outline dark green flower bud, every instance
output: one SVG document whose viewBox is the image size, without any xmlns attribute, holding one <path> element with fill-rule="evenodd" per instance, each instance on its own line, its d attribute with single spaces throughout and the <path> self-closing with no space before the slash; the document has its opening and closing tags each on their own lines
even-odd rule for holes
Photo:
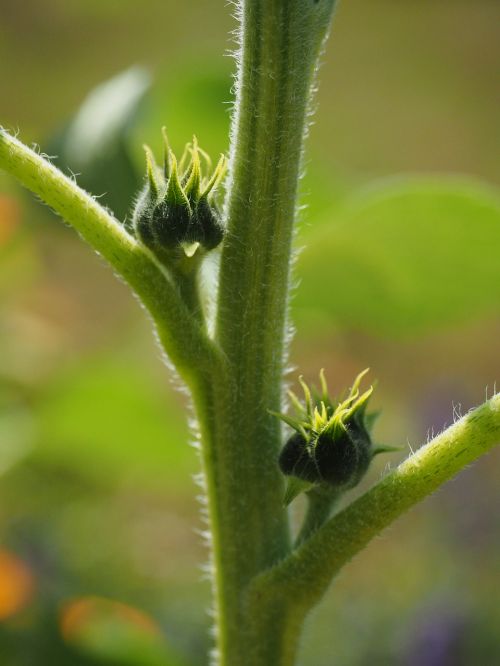
<svg viewBox="0 0 500 666">
<path fill-rule="evenodd" d="M 147 170 L 147 182 L 137 200 L 133 216 L 133 225 L 136 235 L 142 243 L 155 253 L 160 260 L 168 262 L 176 255 L 171 253 L 181 247 L 188 258 L 192 257 L 200 247 L 206 251 L 214 249 L 223 239 L 224 231 L 220 214 L 211 197 L 224 175 L 226 167 L 226 159 L 223 155 L 209 179 L 203 177 L 200 155 L 204 157 L 210 168 L 210 158 L 199 148 L 196 138 L 188 145 L 179 166 L 168 144 L 166 135 L 164 132 L 165 149 L 164 168 L 162 173 L 159 169 L 150 150 L 146 146 Z M 191 158 L 188 168 L 184 170 L 185 157 L 190 154 Z"/>
<path fill-rule="evenodd" d="M 281 452 L 279 458 L 279 465 L 282 472 L 287 476 L 294 476 L 310 483 L 316 483 L 320 481 L 320 476 L 313 456 L 308 449 L 307 439 L 303 437 L 300 433 L 294 433 L 288 440 Z"/>
<path fill-rule="evenodd" d="M 137 198 L 132 217 L 132 223 L 136 236 L 148 247 L 152 248 L 155 242 L 153 233 L 152 222 L 153 214 L 165 185 L 154 159 L 152 152 L 146 145 L 144 148 L 146 153 L 147 173 L 147 177 L 145 185 Z"/>
<path fill-rule="evenodd" d="M 226 157 L 222 155 L 210 179 L 206 182 L 201 180 L 201 168 L 199 158 L 200 150 L 194 137 L 193 142 L 192 173 L 186 185 L 186 191 L 193 208 L 193 214 L 189 232 L 189 242 L 198 242 L 207 250 L 212 250 L 222 242 L 224 235 L 224 228 L 219 210 L 213 200 L 213 193 L 224 176 L 227 166 Z M 210 159 L 203 153 L 206 160 Z"/>
<path fill-rule="evenodd" d="M 200 198 L 193 213 L 193 230 L 198 236 L 193 239 L 201 243 L 207 250 L 211 250 L 218 246 L 222 241 L 224 236 L 224 229 L 221 218 L 220 213 L 214 204 L 209 204 L 207 196 Z"/>
<path fill-rule="evenodd" d="M 357 377 L 348 395 L 344 400 L 333 401 L 329 398 L 324 375 L 321 373 L 322 395 L 313 397 L 307 385 L 301 380 L 305 397 L 304 406 L 292 392 L 290 396 L 298 414 L 297 419 L 281 414 L 277 415 L 295 430 L 286 443 L 279 456 L 279 466 L 284 475 L 291 479 L 287 493 L 288 501 L 304 490 L 308 490 L 315 486 L 329 487 L 342 492 L 357 485 L 366 473 L 372 459 L 380 450 L 373 447 L 370 434 L 369 419 L 366 415 L 366 406 L 373 389 L 372 387 L 360 396 L 358 387 L 366 371 Z M 298 478 L 302 483 L 293 482 Z"/>
<path fill-rule="evenodd" d="M 152 194 L 148 185 L 146 185 L 138 196 L 136 202 L 132 218 L 132 228 L 134 233 L 141 241 L 146 246 L 151 247 L 154 242 L 151 225 L 151 221 L 154 208 L 156 204 L 155 198 Z"/>
<path fill-rule="evenodd" d="M 187 196 L 180 183 L 177 166 L 176 157 L 171 152 L 168 184 L 165 194 L 158 202 L 154 208 L 151 220 L 152 232 L 157 249 L 173 249 L 179 246 L 186 238 L 192 214 L 192 210 Z"/>
<path fill-rule="evenodd" d="M 293 434 L 286 443 L 280 455 L 279 462 L 281 471 L 288 476 L 294 476 L 310 483 L 326 483 L 335 487 L 349 488 L 357 485 L 366 472 L 372 457 L 370 453 L 371 441 L 367 446 L 355 440 L 349 430 L 332 437 L 329 433 L 320 434 L 311 442 L 298 433 Z"/>
</svg>

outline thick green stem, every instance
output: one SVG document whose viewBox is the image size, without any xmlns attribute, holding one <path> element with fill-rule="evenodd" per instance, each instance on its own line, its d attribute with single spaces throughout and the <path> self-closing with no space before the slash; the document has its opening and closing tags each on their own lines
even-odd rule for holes
<svg viewBox="0 0 500 666">
<path fill-rule="evenodd" d="M 295 550 L 291 547 L 287 514 L 282 505 L 283 481 L 276 462 L 281 439 L 280 422 L 269 413 L 281 411 L 283 367 L 286 354 L 286 323 L 293 231 L 302 145 L 318 57 L 330 23 L 334 0 L 240 0 L 241 35 L 236 108 L 233 120 L 230 180 L 225 209 L 227 232 L 221 258 L 215 341 L 209 339 L 199 298 L 195 271 L 167 270 L 100 205 L 42 157 L 0 128 L 0 166 L 45 201 L 79 232 L 134 290 L 155 321 L 162 345 L 191 390 L 199 419 L 212 540 L 218 659 L 219 666 L 292 666 L 301 625 L 308 610 L 318 601 L 339 569 L 394 519 L 500 440 L 500 394 L 434 439 L 362 497 L 329 520 L 332 499 L 313 495 Z"/>
<path fill-rule="evenodd" d="M 280 424 L 267 410 L 281 410 L 291 247 L 301 155 L 313 80 L 321 47 L 329 28 L 333 0 L 246 0 L 241 3 L 241 46 L 231 153 L 231 176 L 225 210 L 227 233 L 221 257 L 216 340 L 226 360 L 228 369 L 223 382 L 213 382 L 208 396 L 197 402 L 201 424 L 215 566 L 219 663 L 226 665 L 279 665 L 283 631 L 279 626 L 269 627 L 266 635 L 259 638 L 264 647 L 258 663 L 247 639 L 253 633 L 241 614 L 244 590 L 254 576 L 285 556 L 291 547 L 287 515 L 282 506 L 283 482 L 276 463 L 281 440 Z"/>
<path fill-rule="evenodd" d="M 263 631 L 275 616 L 276 605 L 281 600 L 291 640 L 296 645 L 300 632 L 300 627 L 306 614 L 319 600 L 338 571 L 384 529 L 412 506 L 430 494 L 466 466 L 500 442 L 500 393 L 462 418 L 420 449 L 366 493 L 332 518 L 318 530 L 297 550 L 286 558 L 281 563 L 255 579 L 248 597 L 248 613 L 250 617 L 258 617 Z"/>
</svg>

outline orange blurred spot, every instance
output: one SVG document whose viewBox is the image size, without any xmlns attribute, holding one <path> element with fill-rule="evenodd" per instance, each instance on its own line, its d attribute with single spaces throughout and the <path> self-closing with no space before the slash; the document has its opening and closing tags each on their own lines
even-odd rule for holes
<svg viewBox="0 0 500 666">
<path fill-rule="evenodd" d="M 69 641 L 77 641 L 86 635 L 88 631 L 97 625 L 111 622 L 130 626 L 149 636 L 159 636 L 161 632 L 158 626 L 152 618 L 144 612 L 126 604 L 97 596 L 90 596 L 71 601 L 66 604 L 61 612 L 60 621 L 61 632 L 64 638 Z"/>
<path fill-rule="evenodd" d="M 4 245 L 10 238 L 19 224 L 21 216 L 20 208 L 16 200 L 4 194 L 0 194 L 0 246 Z"/>
<path fill-rule="evenodd" d="M 21 610 L 25 607 L 32 597 L 34 588 L 34 577 L 30 570 L 19 558 L 5 550 L 0 550 L 0 621 L 7 619 Z"/>
</svg>

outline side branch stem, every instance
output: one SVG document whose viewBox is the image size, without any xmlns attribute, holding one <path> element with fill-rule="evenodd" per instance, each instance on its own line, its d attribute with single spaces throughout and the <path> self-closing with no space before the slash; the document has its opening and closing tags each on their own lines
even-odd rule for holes
<svg viewBox="0 0 500 666">
<path fill-rule="evenodd" d="M 210 373 L 219 356 L 217 348 L 209 339 L 199 321 L 193 316 L 183 301 L 178 287 L 167 272 L 159 266 L 134 238 L 128 234 L 120 223 L 90 195 L 43 157 L 0 128 L 0 168 L 18 179 L 20 183 L 37 195 L 78 232 L 116 271 L 132 288 L 151 315 L 157 329 L 162 345 L 184 380 L 191 386 L 198 385 L 202 376 Z"/>
<path fill-rule="evenodd" d="M 289 626 L 295 628 L 294 636 L 298 637 L 304 616 L 320 599 L 339 570 L 368 544 L 375 537 L 407 510 L 433 492 L 462 469 L 500 442 L 500 392 L 481 406 L 470 412 L 425 445 L 366 493 L 333 517 L 281 563 L 255 579 L 248 596 L 248 613 L 252 616 L 258 611 L 258 617 L 263 624 L 273 617 L 276 600 L 281 598 L 289 616 Z"/>
</svg>

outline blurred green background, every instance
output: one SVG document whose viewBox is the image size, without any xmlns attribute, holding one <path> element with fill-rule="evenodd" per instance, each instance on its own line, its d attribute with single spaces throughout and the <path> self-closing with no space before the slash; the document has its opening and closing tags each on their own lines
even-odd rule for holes
<svg viewBox="0 0 500 666">
<path fill-rule="evenodd" d="M 209 640 L 209 586 L 201 567 L 208 557 L 196 530 L 203 529 L 193 477 L 199 466 L 184 417 L 185 399 L 162 360 L 143 311 L 109 269 L 44 207 L 0 173 L 0 662 L 3 666 L 204 665 Z M 375 406 L 384 408 L 375 433 L 379 441 L 407 448 L 374 466 L 365 486 L 460 413 L 481 402 L 500 377 L 500 230 L 498 93 L 500 4 L 491 0 L 343 0 L 320 75 L 318 106 L 308 141 L 297 247 L 305 247 L 298 260 L 292 315 L 297 328 L 289 360 L 311 381 L 323 366 L 332 387 L 340 391 L 365 366 L 378 381 Z M 195 133 L 210 153 L 227 150 L 233 63 L 226 53 L 233 47 L 227 33 L 236 26 L 226 2 L 155 0 L 0 0 L 0 123 L 37 144 L 124 218 L 141 181 L 143 141 L 160 149 L 160 127 L 165 124 L 176 151 Z M 314 666 L 498 664 L 500 657 L 498 577 L 498 451 L 466 471 L 396 525 L 348 567 L 308 622 L 301 650 L 301 664 Z M 112 82 L 88 99 L 89 92 L 112 78 Z"/>
</svg>

